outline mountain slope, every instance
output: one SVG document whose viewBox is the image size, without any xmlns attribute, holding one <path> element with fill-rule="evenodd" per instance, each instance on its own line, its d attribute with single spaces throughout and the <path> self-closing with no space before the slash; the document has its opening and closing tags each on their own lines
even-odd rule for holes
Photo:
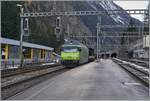
<svg viewBox="0 0 150 101">
<path fill-rule="evenodd" d="M 55 22 L 56 16 L 52 17 L 51 17 L 31 18 L 29 19 L 30 23 L 30 33 L 31 31 L 30 38 L 30 42 L 32 42 L 49 46 L 57 48 L 62 44 L 63 40 L 60 42 L 56 40 L 56 36 L 54 34 Z M 114 1 L 107 0 L 103 0 L 105 1 L 57 1 L 56 3 L 56 7 L 57 11 L 75 11 L 82 10 L 84 11 L 91 10 L 103 11 L 107 12 L 109 10 L 122 10 L 124 13 L 124 10 L 113 2 Z M 70 26 L 70 33 L 68 34 L 77 35 L 96 35 L 96 31 L 97 17 L 95 16 L 62 16 L 63 35 L 64 34 L 65 35 L 67 31 L 67 24 L 71 25 Z M 15 2 L 15 4 L 11 4 L 11 2 L 7 2 L 7 4 L 5 0 L 5 4 L 2 3 L 3 12 L 2 15 L 2 23 L 6 24 L 4 28 L 2 25 L 2 32 L 3 30 L 2 36 L 8 37 L 13 36 L 11 32 L 18 32 L 16 33 L 17 35 L 15 36 L 19 36 L 19 28 L 14 28 L 12 27 L 16 25 L 10 25 L 14 22 L 18 22 L 16 26 L 20 26 L 19 24 L 18 17 L 17 15 L 17 20 L 14 19 L 16 16 L 12 16 L 12 14 L 9 14 L 13 9 L 14 8 L 18 9 L 14 6 L 11 8 L 10 4 L 11 5 L 15 5 L 19 2 Z M 128 14 L 124 15 L 120 14 L 120 15 L 117 14 L 109 16 L 110 15 L 101 15 L 101 25 L 128 25 L 131 19 L 135 23 L 133 24 L 143 25 L 141 24 L 143 23 L 138 20 L 133 18 Z M 25 12 L 47 12 L 52 10 L 54 2 L 50 1 L 27 1 L 21 3 L 24 4 L 25 10 Z M 105 31 L 105 32 L 109 31 L 111 35 L 115 35 L 113 32 L 121 31 L 127 29 L 120 29 L 122 28 L 114 29 L 110 29 L 105 28 L 100 30 Z M 120 43 L 120 39 L 115 40 L 111 38 L 108 38 L 105 40 L 106 44 L 113 44 Z M 96 39 L 92 39 L 82 38 L 82 41 L 86 41 L 89 45 L 92 41 L 96 46 Z M 10 8 L 5 10 L 4 6 L 9 6 Z M 19 11 L 18 10 L 14 13 L 18 15 L 19 15 Z M 7 21 L 10 26 L 8 27 L 6 23 L 3 21 Z M 9 29 L 10 31 L 9 33 L 8 31 Z M 76 40 L 78 40 L 77 37 Z"/>
</svg>

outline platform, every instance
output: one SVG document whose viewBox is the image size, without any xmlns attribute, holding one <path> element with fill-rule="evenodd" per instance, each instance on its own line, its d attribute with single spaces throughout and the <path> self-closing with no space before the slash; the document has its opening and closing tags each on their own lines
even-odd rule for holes
<svg viewBox="0 0 150 101">
<path fill-rule="evenodd" d="M 141 100 L 148 99 L 149 97 L 149 90 L 133 77 L 118 65 L 108 58 L 107 60 L 102 60 L 99 62 L 92 62 L 88 64 L 83 65 L 76 68 L 71 69 L 59 75 L 44 82 L 34 86 L 8 99 L 11 100 Z"/>
</svg>

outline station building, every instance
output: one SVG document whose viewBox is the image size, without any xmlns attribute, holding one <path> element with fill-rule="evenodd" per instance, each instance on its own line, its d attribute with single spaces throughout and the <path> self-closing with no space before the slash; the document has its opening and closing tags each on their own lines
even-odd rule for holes
<svg viewBox="0 0 150 101">
<path fill-rule="evenodd" d="M 27 64 L 32 64 L 44 62 L 49 62 L 53 61 L 56 55 L 52 53 L 54 53 L 54 49 L 50 47 L 45 46 L 31 43 L 25 42 L 23 42 L 23 54 L 24 60 L 23 58 L 24 62 L 23 60 L 24 65 Z M 15 40 L 6 38 L 1 38 L 1 66 L 6 68 L 6 67 L 10 66 L 19 65 L 20 61 L 20 46 L 19 48 L 20 44 L 20 41 Z"/>
</svg>

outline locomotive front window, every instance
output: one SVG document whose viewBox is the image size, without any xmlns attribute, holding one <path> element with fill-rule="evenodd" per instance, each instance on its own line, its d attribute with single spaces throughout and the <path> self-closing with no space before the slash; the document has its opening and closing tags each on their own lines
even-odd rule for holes
<svg viewBox="0 0 150 101">
<path fill-rule="evenodd" d="M 64 47 L 63 46 L 62 51 L 67 52 L 78 52 L 78 48 L 76 47 Z"/>
</svg>

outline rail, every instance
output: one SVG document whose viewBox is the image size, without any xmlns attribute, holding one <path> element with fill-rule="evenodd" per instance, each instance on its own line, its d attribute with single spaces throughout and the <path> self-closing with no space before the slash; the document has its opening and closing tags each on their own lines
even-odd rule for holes
<svg viewBox="0 0 150 101">
<path fill-rule="evenodd" d="M 6 60 L 2 59 L 1 62 L 1 70 L 6 69 L 8 69 L 19 68 L 20 63 L 20 59 L 10 59 Z M 47 63 L 56 63 L 56 61 L 49 59 L 44 59 L 38 58 L 40 59 L 24 59 L 23 63 L 24 67 L 27 66 L 38 64 Z"/>
<path fill-rule="evenodd" d="M 22 69 L 18 68 L 20 69 L 15 69 L 14 71 L 13 70 L 9 69 L 10 70 L 4 70 L 8 72 L 5 75 L 4 72 L 2 72 L 3 76 L 1 80 L 1 85 L 2 99 L 6 99 L 26 89 L 37 84 L 38 83 L 42 82 L 44 80 L 54 76 L 54 75 L 58 75 L 59 73 L 67 70 L 68 69 L 60 65 L 54 65 L 56 66 L 49 65 L 46 65 L 37 67 L 36 66 L 31 68 L 29 67 L 25 69 L 25 68 Z M 13 72 L 13 73 L 12 74 L 12 70 Z M 6 75 L 7 74 L 9 75 Z"/>
<path fill-rule="evenodd" d="M 122 67 L 137 78 L 147 86 L 149 86 L 149 69 L 145 68 L 141 66 L 139 66 L 135 64 L 125 61 L 115 58 L 112 59 L 112 60 Z"/>
<path fill-rule="evenodd" d="M 59 64 L 37 64 L 39 65 L 25 66 L 21 68 L 6 69 L 1 70 L 1 78 L 10 77 L 11 76 L 18 75 L 24 73 L 38 71 L 44 69 L 50 68 L 61 65 Z"/>
<path fill-rule="evenodd" d="M 149 68 L 149 61 L 147 60 L 141 59 L 143 60 L 137 59 L 128 59 L 122 58 L 120 59 L 128 62 L 134 63 L 140 66 L 142 66 L 148 68 Z"/>
</svg>

